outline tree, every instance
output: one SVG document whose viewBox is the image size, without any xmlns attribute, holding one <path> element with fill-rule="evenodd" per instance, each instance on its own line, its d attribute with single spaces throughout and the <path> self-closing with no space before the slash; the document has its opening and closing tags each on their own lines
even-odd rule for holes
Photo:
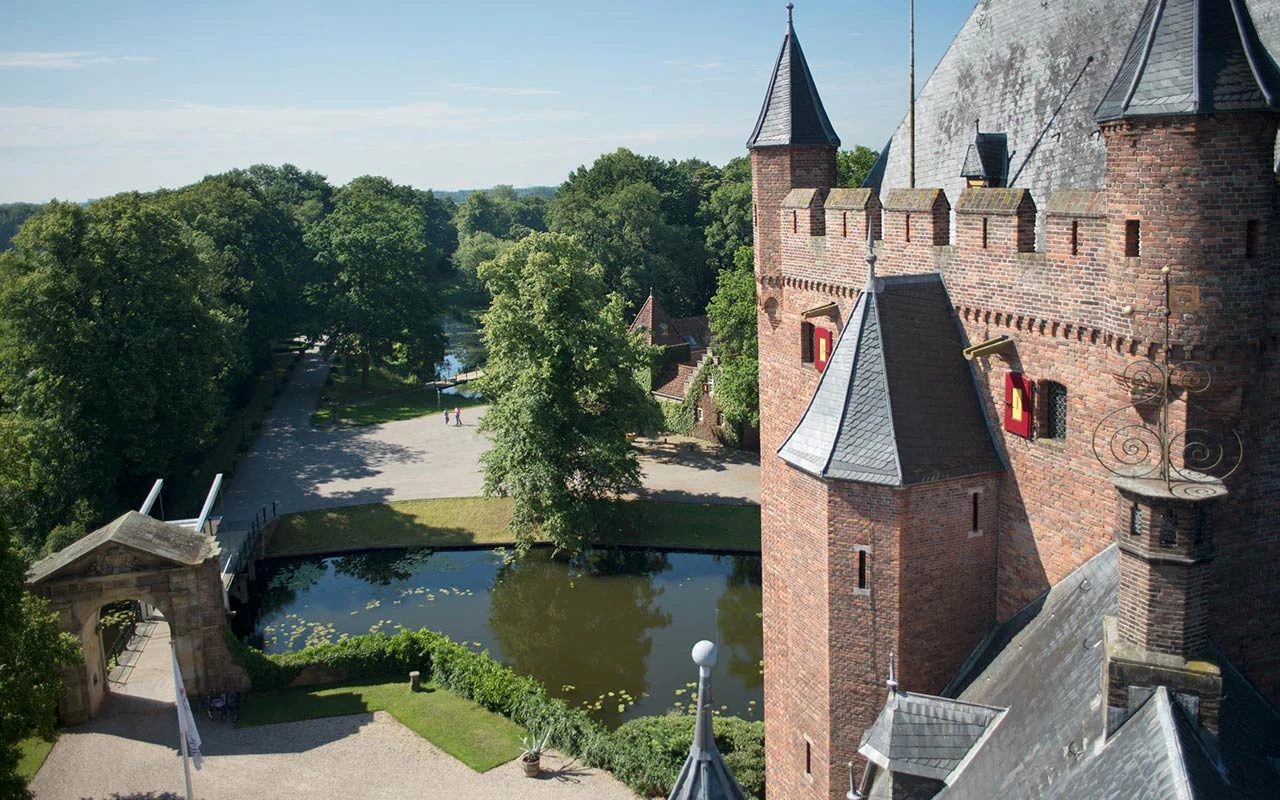
<svg viewBox="0 0 1280 800">
<path fill-rule="evenodd" d="M 89 204 L 53 203 L 22 227 L 11 250 L 0 255 L 0 449 L 27 455 L 23 465 L 0 469 L 5 498 L 34 513 L 29 519 L 14 511 L 29 548 L 38 551 L 48 530 L 61 523 L 97 521 L 71 518 L 75 501 L 83 498 L 95 519 L 117 511 L 123 496 L 131 504 L 156 475 L 168 475 L 178 459 L 205 446 L 225 413 L 234 339 L 243 322 L 222 301 L 224 276 L 201 261 L 189 231 L 147 197 L 124 193 Z"/>
<path fill-rule="evenodd" d="M 837 155 L 837 186 L 842 187 L 857 188 L 861 185 L 879 157 L 878 153 L 862 145 L 856 145 L 853 150 L 840 150 Z"/>
<path fill-rule="evenodd" d="M 39 213 L 43 206 L 29 203 L 9 203 L 0 205 L 0 252 L 10 247 L 10 241 L 22 224 L 31 217 Z"/>
<path fill-rule="evenodd" d="M 196 233 L 193 241 L 202 259 L 221 277 L 223 304 L 244 321 L 245 327 L 236 339 L 240 362 L 238 375 L 248 374 L 252 365 L 265 360 L 272 340 L 308 327 L 303 285 L 313 280 L 313 253 L 305 246 L 301 225 L 285 206 L 270 200 L 246 172 L 233 172 L 204 178 L 200 182 L 175 191 L 161 193 L 156 201 Z"/>
<path fill-rule="evenodd" d="M 421 194 L 409 188 L 396 186 L 384 178 L 358 178 L 339 192 L 333 211 L 312 229 L 307 237 L 328 280 L 321 304 L 325 310 L 333 349 L 360 357 L 363 386 L 368 387 L 372 360 L 386 357 L 397 343 L 406 348 L 422 372 L 441 358 L 444 343 L 437 319 L 437 297 L 432 281 L 439 277 L 441 250 L 428 239 L 429 222 Z"/>
<path fill-rule="evenodd" d="M 640 474 L 636 455 L 625 435 L 656 423 L 652 404 L 633 376 L 648 365 L 648 349 L 626 333 L 621 296 L 606 294 L 602 268 L 592 263 L 583 247 L 567 235 L 539 233 L 529 235 L 495 260 L 481 266 L 480 273 L 494 299 L 483 319 L 483 337 L 489 356 L 480 390 L 492 403 L 480 427 L 491 435 L 493 446 L 483 457 L 486 493 L 513 497 L 512 531 L 526 548 L 538 531 L 546 535 L 560 549 L 579 552 L 595 532 L 595 502 L 638 487 Z"/>
<path fill-rule="evenodd" d="M 56 705 L 64 688 L 56 670 L 60 665 L 77 663 L 81 657 L 78 641 L 71 635 L 58 632 L 57 615 L 50 613 L 47 602 L 24 591 L 26 563 L 16 552 L 8 530 L 0 526 L 0 797 L 9 798 L 29 797 L 22 780 L 16 773 L 20 755 L 17 744 L 34 733 L 50 740 L 54 732 Z"/>
<path fill-rule="evenodd" d="M 715 351 L 720 359 L 720 371 L 715 387 L 716 403 L 728 421 L 759 426 L 757 318 L 755 278 L 752 269 L 752 247 L 742 247 L 735 256 L 736 267 L 720 272 L 717 292 L 706 309 Z"/>
<path fill-rule="evenodd" d="M 620 288 L 631 309 L 640 306 L 652 286 L 662 288 L 669 310 L 678 315 L 698 313 L 714 289 L 714 273 L 708 269 L 704 248 L 705 237 L 699 217 L 701 189 L 694 179 L 706 180 L 702 162 L 686 162 L 684 166 L 620 149 L 600 157 L 590 168 L 580 167 L 562 185 L 552 210 L 551 230 L 576 236 L 593 262 L 602 264 L 607 285 Z"/>
<path fill-rule="evenodd" d="M 742 156 L 730 160 L 721 173 L 721 182 L 712 192 L 708 201 L 707 223 L 705 233 L 707 256 L 717 271 L 733 267 L 735 255 L 739 248 L 752 245 L 753 239 L 751 167 L 749 158 Z"/>
</svg>

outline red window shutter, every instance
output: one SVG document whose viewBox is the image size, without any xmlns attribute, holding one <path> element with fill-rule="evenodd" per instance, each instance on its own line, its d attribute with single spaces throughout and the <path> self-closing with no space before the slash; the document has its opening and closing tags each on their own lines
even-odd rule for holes
<svg viewBox="0 0 1280 800">
<path fill-rule="evenodd" d="M 1005 377 L 1005 398 L 1004 427 L 1006 431 L 1028 438 L 1032 436 L 1032 392 L 1031 381 L 1022 373 L 1009 372 Z"/>
<path fill-rule="evenodd" d="M 830 358 L 833 345 L 833 334 L 829 329 L 814 326 L 814 347 L 813 358 L 815 367 L 818 372 L 822 372 Z"/>
</svg>

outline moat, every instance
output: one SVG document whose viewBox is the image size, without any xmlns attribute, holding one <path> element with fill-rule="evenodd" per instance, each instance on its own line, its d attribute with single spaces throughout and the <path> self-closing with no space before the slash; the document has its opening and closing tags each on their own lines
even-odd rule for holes
<svg viewBox="0 0 1280 800">
<path fill-rule="evenodd" d="M 686 710 L 697 672 L 688 655 L 694 642 L 705 638 L 718 642 L 721 654 L 715 682 L 715 704 L 720 714 L 762 719 L 762 679 L 761 578 L 759 557 L 615 549 L 599 550 L 573 564 L 551 558 L 550 550 L 537 549 L 518 562 L 503 550 L 436 551 L 424 550 L 364 551 L 337 556 L 267 560 L 263 565 L 254 631 L 266 653 L 278 653 L 374 631 L 393 633 L 401 627 L 434 629 L 478 650 L 482 648 L 517 671 L 540 679 L 551 693 L 585 710 L 610 727 L 630 718 Z"/>
</svg>

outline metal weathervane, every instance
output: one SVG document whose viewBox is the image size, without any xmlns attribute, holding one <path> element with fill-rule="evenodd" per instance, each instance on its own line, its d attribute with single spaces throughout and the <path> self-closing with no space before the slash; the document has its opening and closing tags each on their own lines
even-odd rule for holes
<svg viewBox="0 0 1280 800">
<path fill-rule="evenodd" d="M 1212 375 L 1207 367 L 1195 361 L 1170 361 L 1170 333 L 1171 301 L 1170 268 L 1163 267 L 1164 305 L 1156 311 L 1163 316 L 1163 338 L 1159 362 L 1145 358 L 1131 362 L 1116 379 L 1128 389 L 1132 402 L 1105 415 L 1094 428 L 1092 445 L 1095 457 L 1109 472 L 1125 478 L 1161 480 L 1171 494 L 1192 497 L 1216 493 L 1214 486 L 1236 471 L 1243 460 L 1243 441 L 1238 432 L 1224 421 L 1211 422 L 1212 415 L 1191 400 L 1203 394 L 1212 386 Z M 1193 428 L 1190 413 L 1184 414 L 1187 426 L 1176 430 L 1170 422 L 1170 409 L 1175 403 L 1202 412 Z"/>
</svg>

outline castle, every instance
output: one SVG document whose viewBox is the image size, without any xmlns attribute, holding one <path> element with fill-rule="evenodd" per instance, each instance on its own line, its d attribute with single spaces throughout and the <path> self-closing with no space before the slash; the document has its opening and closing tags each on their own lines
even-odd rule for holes
<svg viewBox="0 0 1280 800">
<path fill-rule="evenodd" d="M 752 164 L 760 365 L 766 763 L 770 799 L 860 797 L 1280 797 L 1280 433 L 1280 276 L 1276 244 L 1276 135 L 1280 112 L 1280 72 L 1267 49 L 1280 46 L 1280 3 L 1273 0 L 981 0 L 917 99 L 913 127 L 903 122 L 862 189 L 834 189 L 839 144 L 790 20 L 749 148 Z"/>
</svg>

